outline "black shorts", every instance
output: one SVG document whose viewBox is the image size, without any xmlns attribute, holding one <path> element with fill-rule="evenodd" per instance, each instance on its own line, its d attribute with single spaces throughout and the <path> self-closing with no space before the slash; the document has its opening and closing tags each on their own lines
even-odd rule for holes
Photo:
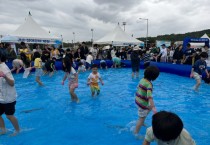
<svg viewBox="0 0 210 145">
<path fill-rule="evenodd" d="M 50 64 L 48 63 L 47 63 L 44 65 L 47 72 L 53 72 L 54 71 Z"/>
<path fill-rule="evenodd" d="M 132 72 L 139 72 L 139 66 L 132 66 Z"/>
<path fill-rule="evenodd" d="M 146 69 L 149 65 L 150 67 L 150 62 L 145 62 L 144 65 L 144 69 Z"/>
<path fill-rule="evenodd" d="M 15 109 L 16 101 L 13 101 L 15 102 L 4 104 L 0 103 L 0 116 L 5 113 L 7 115 L 13 115 L 15 113 Z"/>
<path fill-rule="evenodd" d="M 49 72 L 53 72 L 54 70 L 50 67 L 46 67 L 46 71 Z"/>
</svg>

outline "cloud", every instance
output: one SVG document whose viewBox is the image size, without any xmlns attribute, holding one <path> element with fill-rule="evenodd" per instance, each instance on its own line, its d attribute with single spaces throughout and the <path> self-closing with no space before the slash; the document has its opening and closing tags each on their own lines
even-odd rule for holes
<svg viewBox="0 0 210 145">
<path fill-rule="evenodd" d="M 55 1 L 49 0 L 18 0 L 12 0 L 6 1 L 0 0 L 0 34 L 8 34 L 14 31 L 22 24 L 30 11 L 34 20 L 47 31 L 58 36 L 62 35 L 65 41 L 73 39 L 73 32 L 75 32 L 76 37 L 76 41 L 89 41 L 91 38 L 91 29 L 94 28 L 94 40 L 98 39 L 114 29 L 118 22 L 123 28 L 122 22 L 126 22 L 125 28 L 127 33 L 136 37 L 145 37 L 146 33 L 146 21 L 138 19 L 140 18 L 145 18 L 149 19 L 149 36 L 152 36 L 175 33 L 185 33 L 191 31 L 196 31 L 210 28 L 210 18 L 208 15 L 210 12 L 209 6 L 210 2 L 209 0 L 199 0 L 201 1 L 191 0 L 186 1 L 180 0 L 173 1 L 171 0 L 134 0 L 130 1 L 126 0 L 117 1 L 109 0 L 79 0 L 75 1 L 71 0 L 68 1 L 64 0 Z"/>
</svg>

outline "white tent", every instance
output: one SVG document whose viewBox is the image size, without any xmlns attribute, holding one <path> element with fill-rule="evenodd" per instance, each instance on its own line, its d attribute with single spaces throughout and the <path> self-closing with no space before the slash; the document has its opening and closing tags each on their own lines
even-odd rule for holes
<svg viewBox="0 0 210 145">
<path fill-rule="evenodd" d="M 200 38 L 206 38 L 210 39 L 208 35 L 206 33 Z"/>
<path fill-rule="evenodd" d="M 29 11 L 29 14 L 25 21 L 22 25 L 19 26 L 19 28 L 8 36 L 4 36 L 8 38 L 4 38 L 4 37 L 0 40 L 3 42 L 10 42 L 12 41 L 16 43 L 24 42 L 27 43 L 31 43 L 48 44 L 55 44 L 62 40 L 61 39 L 61 38 L 53 36 L 46 31 L 37 24 L 33 19 Z M 15 38 L 19 38 L 17 40 L 13 39 Z M 11 39 L 12 37 L 12 40 L 8 40 Z"/>
<path fill-rule="evenodd" d="M 205 38 L 209 39 L 209 46 L 210 44 L 210 40 L 209 36 L 205 33 L 201 38 Z"/>
<path fill-rule="evenodd" d="M 106 35 L 100 39 L 94 42 L 96 44 L 111 44 L 115 46 L 120 46 L 135 45 L 139 45 L 143 43 L 145 42 L 143 42 L 138 40 L 130 36 L 122 30 L 122 28 L 118 25 L 114 30 Z"/>
</svg>

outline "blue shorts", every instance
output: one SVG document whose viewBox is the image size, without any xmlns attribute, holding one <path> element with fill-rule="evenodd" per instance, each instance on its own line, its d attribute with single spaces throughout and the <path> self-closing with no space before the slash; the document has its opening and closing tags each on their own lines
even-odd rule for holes
<svg viewBox="0 0 210 145">
<path fill-rule="evenodd" d="M 41 68 L 36 68 L 35 72 L 35 76 L 38 77 L 42 76 L 43 72 Z"/>
</svg>

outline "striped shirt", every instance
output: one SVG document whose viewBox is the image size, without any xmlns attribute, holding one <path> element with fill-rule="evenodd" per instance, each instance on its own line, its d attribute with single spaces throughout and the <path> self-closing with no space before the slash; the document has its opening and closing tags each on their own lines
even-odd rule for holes
<svg viewBox="0 0 210 145">
<path fill-rule="evenodd" d="M 153 86 L 151 82 L 144 78 L 142 79 L 141 79 L 137 87 L 137 90 L 135 95 L 136 95 L 135 101 L 137 105 L 143 109 L 149 109 L 149 99 L 153 98 L 152 97 L 152 92 Z"/>
<path fill-rule="evenodd" d="M 145 55 L 140 59 L 144 61 L 144 63 L 149 62 L 150 62 L 151 55 L 146 53 L 147 54 L 143 54 Z"/>
</svg>

